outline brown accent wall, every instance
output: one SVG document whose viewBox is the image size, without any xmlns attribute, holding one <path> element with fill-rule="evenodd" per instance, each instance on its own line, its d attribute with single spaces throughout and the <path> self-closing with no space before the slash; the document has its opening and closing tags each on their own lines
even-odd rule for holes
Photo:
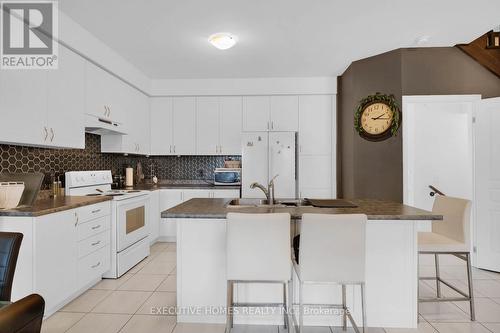
<svg viewBox="0 0 500 333">
<path fill-rule="evenodd" d="M 397 100 L 401 105 L 402 95 L 438 95 L 461 94 L 482 94 L 484 98 L 500 96 L 500 79 L 457 48 L 428 48 L 400 49 L 357 61 L 352 63 L 339 79 L 338 106 L 338 152 L 339 180 L 337 185 L 339 196 L 347 198 L 370 198 L 390 200 L 402 202 L 403 194 L 402 140 L 404 134 L 400 131 L 398 136 L 382 142 L 370 142 L 363 139 L 355 132 L 353 124 L 354 111 L 360 99 L 376 92 L 395 95 Z"/>
</svg>

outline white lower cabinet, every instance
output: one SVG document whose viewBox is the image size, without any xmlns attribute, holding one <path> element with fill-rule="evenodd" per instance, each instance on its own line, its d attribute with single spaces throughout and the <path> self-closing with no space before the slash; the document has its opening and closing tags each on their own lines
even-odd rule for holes
<svg viewBox="0 0 500 333">
<path fill-rule="evenodd" d="M 155 243 L 158 239 L 160 235 L 160 223 L 161 217 L 153 213 L 150 214 L 149 227 L 150 232 L 149 233 L 149 238 L 150 244 Z M 150 212 L 156 212 L 160 211 L 160 191 L 151 191 L 150 196 Z"/>
<path fill-rule="evenodd" d="M 161 217 L 161 212 L 178 205 L 183 202 L 183 191 L 175 189 L 161 189 L 160 194 L 159 213 Z M 169 219 L 161 218 L 159 231 L 160 239 L 164 241 L 175 241 L 176 237 L 176 223 L 175 219 Z"/>
<path fill-rule="evenodd" d="M 111 238 L 110 233 L 111 227 L 110 218 L 111 210 L 110 202 L 93 205 L 32 218 L 28 217 L 0 217 L 0 231 L 22 232 L 24 236 L 16 268 L 16 276 L 14 280 L 12 297 L 14 301 L 33 293 L 39 293 L 45 300 L 45 316 L 51 315 L 101 279 L 103 273 L 110 269 L 110 246 Z"/>
<path fill-rule="evenodd" d="M 184 202 L 194 198 L 240 198 L 240 189 L 186 189 L 182 190 L 178 189 L 160 189 L 160 193 L 159 214 L 164 211 L 176 206 Z M 176 219 L 165 218 L 161 218 L 159 232 L 159 239 L 163 241 L 175 241 L 177 232 Z"/>
<path fill-rule="evenodd" d="M 34 250 L 34 290 L 44 298 L 47 310 L 53 309 L 64 304 L 68 297 L 76 291 L 78 256 L 77 250 L 78 245 L 77 238 L 77 217 L 75 211 L 70 210 L 62 212 L 43 216 L 34 220 L 35 245 Z"/>
</svg>

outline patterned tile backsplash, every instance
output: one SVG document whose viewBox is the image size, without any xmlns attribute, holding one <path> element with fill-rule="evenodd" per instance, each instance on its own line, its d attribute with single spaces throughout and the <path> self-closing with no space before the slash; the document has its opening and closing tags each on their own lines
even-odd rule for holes
<svg viewBox="0 0 500 333">
<path fill-rule="evenodd" d="M 100 170 L 111 170 L 113 174 L 124 174 L 124 168 L 129 165 L 135 168 L 138 162 L 141 162 L 146 179 L 151 178 L 151 166 L 159 179 L 213 179 L 213 169 L 223 166 L 225 160 L 229 158 L 239 160 L 241 156 L 154 156 L 150 157 L 103 153 L 100 150 L 100 136 L 92 134 L 86 134 L 86 148 L 82 150 L 76 149 L 52 149 L 7 145 L 0 145 L 0 172 L 41 172 L 45 174 L 44 185 L 45 189 L 50 185 L 51 175 L 60 175 L 63 180 L 65 171 Z"/>
</svg>

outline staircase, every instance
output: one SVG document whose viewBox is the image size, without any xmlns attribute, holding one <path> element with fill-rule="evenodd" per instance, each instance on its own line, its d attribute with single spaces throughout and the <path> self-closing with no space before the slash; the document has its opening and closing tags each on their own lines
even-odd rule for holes
<svg viewBox="0 0 500 333">
<path fill-rule="evenodd" d="M 483 66 L 500 78 L 500 48 L 487 48 L 487 42 L 488 32 L 475 40 L 468 44 L 459 44 L 455 46 L 460 49 L 478 62 Z"/>
</svg>

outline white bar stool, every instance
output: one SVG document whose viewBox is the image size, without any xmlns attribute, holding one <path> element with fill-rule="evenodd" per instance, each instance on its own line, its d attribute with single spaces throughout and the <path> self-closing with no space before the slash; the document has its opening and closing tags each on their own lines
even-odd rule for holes
<svg viewBox="0 0 500 333">
<path fill-rule="evenodd" d="M 443 221 L 435 221 L 432 225 L 432 232 L 418 232 L 418 240 L 419 254 L 434 254 L 436 275 L 433 277 L 420 277 L 419 280 L 436 280 L 436 298 L 419 298 L 419 302 L 429 302 L 468 301 L 470 305 L 471 322 L 475 320 L 475 314 L 473 294 L 473 284 L 470 257 L 470 226 L 471 204 L 469 200 L 440 195 L 435 198 L 432 212 L 436 214 L 443 215 Z M 439 255 L 448 254 L 453 255 L 465 261 L 466 265 L 468 280 L 468 293 L 461 290 L 441 278 L 439 266 Z M 442 297 L 440 285 L 442 283 L 455 291 L 463 297 Z"/>
<path fill-rule="evenodd" d="M 284 326 L 288 328 L 288 299 L 287 295 L 288 285 L 291 278 L 291 251 L 290 228 L 290 213 L 268 214 L 252 214 L 228 213 L 226 218 L 227 222 L 226 231 L 226 243 L 227 315 L 226 332 L 230 332 L 233 325 L 233 308 L 238 307 L 282 307 L 284 311 Z M 278 283 L 283 285 L 283 303 L 234 303 L 233 290 L 235 283 Z"/>
<path fill-rule="evenodd" d="M 365 240 L 367 216 L 362 214 L 337 215 L 319 214 L 302 214 L 301 233 L 299 252 L 299 263 L 294 259 L 294 268 L 299 280 L 299 333 L 303 333 L 303 325 L 304 307 L 321 306 L 327 308 L 339 308 L 343 310 L 343 329 L 347 330 L 347 320 L 348 318 L 354 330 L 359 333 L 359 329 L 348 309 L 346 302 L 346 285 L 361 285 L 363 333 L 366 325 L 365 304 Z M 303 304 L 303 288 L 304 284 L 328 285 L 330 284 L 341 285 L 342 293 L 342 304 Z M 297 326 L 296 318 L 293 314 L 294 325 Z"/>
</svg>

